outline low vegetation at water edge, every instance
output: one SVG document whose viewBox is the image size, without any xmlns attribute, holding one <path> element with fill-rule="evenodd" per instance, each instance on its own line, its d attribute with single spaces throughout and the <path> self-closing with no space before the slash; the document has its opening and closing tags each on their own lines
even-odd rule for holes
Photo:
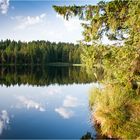
<svg viewBox="0 0 140 140">
<path fill-rule="evenodd" d="M 89 99 L 91 108 L 93 110 L 93 114 L 94 118 L 93 121 L 98 124 L 99 124 L 102 134 L 102 135 L 106 135 L 110 137 L 116 138 L 131 139 L 135 139 L 140 138 L 140 96 L 133 90 L 128 87 L 125 87 L 118 85 L 116 86 L 106 86 L 105 88 L 101 89 L 92 89 L 90 95 Z"/>
</svg>

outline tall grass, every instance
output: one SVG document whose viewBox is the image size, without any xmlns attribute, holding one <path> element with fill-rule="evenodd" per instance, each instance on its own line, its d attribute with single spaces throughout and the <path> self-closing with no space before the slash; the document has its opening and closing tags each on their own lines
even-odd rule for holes
<svg viewBox="0 0 140 140">
<path fill-rule="evenodd" d="M 90 95 L 89 100 L 91 108 L 93 111 L 93 121 L 98 124 L 100 125 L 100 127 L 102 135 L 106 135 L 109 137 L 117 138 L 130 139 L 135 139 L 140 138 L 140 95 L 136 94 L 136 91 L 135 91 L 128 87 L 124 87 L 119 85 L 111 86 L 111 85 L 101 89 L 93 89 L 90 91 Z"/>
</svg>

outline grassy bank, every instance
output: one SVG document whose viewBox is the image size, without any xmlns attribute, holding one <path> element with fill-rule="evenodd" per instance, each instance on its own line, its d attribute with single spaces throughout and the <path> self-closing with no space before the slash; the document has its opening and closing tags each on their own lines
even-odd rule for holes
<svg viewBox="0 0 140 140">
<path fill-rule="evenodd" d="M 133 90 L 128 87 L 124 87 L 117 85 L 113 86 L 107 86 L 103 89 L 92 89 L 90 95 L 89 99 L 91 108 L 93 111 L 93 119 L 94 123 L 98 125 L 100 128 L 100 132 L 104 135 L 113 138 L 132 139 L 139 139 L 140 137 L 140 94 Z"/>
</svg>

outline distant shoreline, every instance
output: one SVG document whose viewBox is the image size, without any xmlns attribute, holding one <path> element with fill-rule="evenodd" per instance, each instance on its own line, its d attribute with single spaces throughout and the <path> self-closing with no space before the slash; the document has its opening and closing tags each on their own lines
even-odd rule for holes
<svg viewBox="0 0 140 140">
<path fill-rule="evenodd" d="M 0 64 L 0 66 L 85 66 L 82 64 L 77 64 L 67 63 L 56 62 L 52 63 L 40 64 Z"/>
</svg>

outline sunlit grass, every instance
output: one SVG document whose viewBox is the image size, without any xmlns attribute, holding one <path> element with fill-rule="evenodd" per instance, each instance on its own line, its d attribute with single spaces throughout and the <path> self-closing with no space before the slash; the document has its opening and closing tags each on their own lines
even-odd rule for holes
<svg viewBox="0 0 140 140">
<path fill-rule="evenodd" d="M 96 123 L 100 124 L 102 135 L 106 135 L 110 137 L 120 138 L 127 139 L 133 139 L 140 138 L 140 96 L 136 94 L 134 90 L 129 89 L 128 87 L 124 87 L 117 85 L 113 86 L 107 86 L 103 89 L 92 89 L 91 91 L 90 98 L 89 96 L 90 105 L 93 111 L 93 119 L 95 122 Z"/>
</svg>

